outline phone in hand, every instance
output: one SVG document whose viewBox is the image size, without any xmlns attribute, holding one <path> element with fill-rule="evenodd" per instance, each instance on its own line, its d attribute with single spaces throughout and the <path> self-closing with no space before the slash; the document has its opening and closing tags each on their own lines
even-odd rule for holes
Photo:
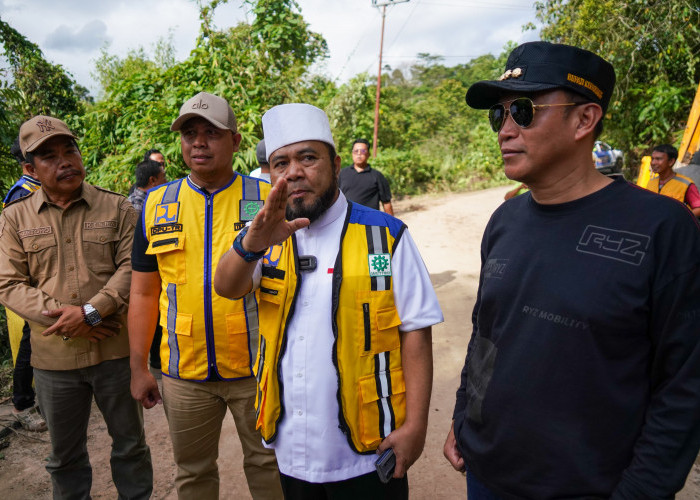
<svg viewBox="0 0 700 500">
<path fill-rule="evenodd" d="M 396 458 L 392 448 L 388 448 L 378 458 L 375 463 L 376 470 L 382 483 L 388 483 L 391 479 L 393 475 L 396 463 Z"/>
</svg>

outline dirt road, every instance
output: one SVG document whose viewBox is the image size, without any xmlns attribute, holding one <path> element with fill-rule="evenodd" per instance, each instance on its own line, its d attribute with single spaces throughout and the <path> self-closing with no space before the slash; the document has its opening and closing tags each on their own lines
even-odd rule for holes
<svg viewBox="0 0 700 500">
<path fill-rule="evenodd" d="M 435 371 L 427 443 L 422 456 L 409 472 L 411 497 L 415 499 L 464 499 L 466 494 L 465 478 L 452 469 L 442 456 L 442 446 L 450 423 L 455 394 L 470 332 L 470 319 L 478 282 L 479 268 L 479 246 L 483 229 L 491 213 L 501 202 L 508 188 L 497 188 L 479 192 L 419 197 L 394 203 L 398 214 L 407 224 L 421 252 L 432 277 L 446 320 L 433 329 Z M 49 451 L 48 444 L 30 438 L 49 439 L 46 434 L 28 436 L 18 435 L 12 438 L 9 448 L 1 451 L 6 457 L 0 461 L 0 494 L 4 500 L 51 497 L 50 480 L 44 467 Z M 175 469 L 162 405 L 144 413 L 147 437 L 153 456 L 155 478 L 154 499 L 175 499 L 174 480 Z M 225 422 L 220 445 L 221 499 L 250 499 L 241 467 L 241 451 L 230 414 Z M 94 409 L 89 429 L 89 450 L 94 471 L 92 494 L 97 499 L 116 498 L 116 492 L 111 481 L 109 465 L 110 442 L 102 416 Z M 677 498 L 681 500 L 700 499 L 700 467 L 696 464 L 684 489 Z M 5 420 L 10 410 L 9 403 L 0 406 L 0 419 Z"/>
</svg>

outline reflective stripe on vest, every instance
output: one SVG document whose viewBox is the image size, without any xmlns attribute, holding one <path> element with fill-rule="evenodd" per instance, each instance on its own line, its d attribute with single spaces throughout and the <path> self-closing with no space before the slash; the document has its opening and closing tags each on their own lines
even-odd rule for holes
<svg viewBox="0 0 700 500">
<path fill-rule="evenodd" d="M 391 216 L 354 204 L 349 204 L 333 275 L 332 324 L 334 337 L 333 360 L 338 375 L 340 412 L 339 423 L 352 449 L 359 453 L 372 453 L 389 433 L 402 425 L 405 419 L 405 385 L 401 363 L 399 328 L 400 321 L 393 299 L 391 272 L 391 257 L 405 226 Z M 293 236 L 282 245 L 271 248 L 264 258 L 260 290 L 260 322 L 261 346 L 255 369 L 259 390 L 256 400 L 257 426 L 266 442 L 270 443 L 276 439 L 278 421 L 283 417 L 283 387 L 279 369 L 286 347 L 287 328 L 293 314 L 299 285 L 298 258 Z"/>
<path fill-rule="evenodd" d="M 160 320 L 164 330 L 160 350 L 164 374 L 176 378 L 199 381 L 213 379 L 229 380 L 252 376 L 251 364 L 257 353 L 258 339 L 258 316 L 256 295 L 251 293 L 241 300 L 231 300 L 218 296 L 213 290 L 213 270 L 221 257 L 229 249 L 237 233 L 246 224 L 241 219 L 241 209 L 248 200 L 256 210 L 269 191 L 269 184 L 236 174 L 229 185 L 213 193 L 204 192 L 184 178 L 150 190 L 144 203 L 144 234 L 149 243 L 146 253 L 157 257 L 162 289 L 159 302 Z"/>
</svg>

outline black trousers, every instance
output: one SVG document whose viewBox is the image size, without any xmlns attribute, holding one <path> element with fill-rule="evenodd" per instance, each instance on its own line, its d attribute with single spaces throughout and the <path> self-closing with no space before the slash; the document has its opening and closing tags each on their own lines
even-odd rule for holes
<svg viewBox="0 0 700 500">
<path fill-rule="evenodd" d="M 375 472 L 342 481 L 326 483 L 312 483 L 281 474 L 280 475 L 285 500 L 408 500 L 408 481 L 406 476 L 400 479 L 393 479 L 385 484 L 381 482 L 376 472 Z"/>
<path fill-rule="evenodd" d="M 13 393 L 12 400 L 16 410 L 21 411 L 34 406 L 35 402 L 35 393 L 32 386 L 33 378 L 33 369 L 30 362 L 31 358 L 30 327 L 26 321 L 24 323 L 22 337 L 20 341 L 13 374 Z"/>
</svg>

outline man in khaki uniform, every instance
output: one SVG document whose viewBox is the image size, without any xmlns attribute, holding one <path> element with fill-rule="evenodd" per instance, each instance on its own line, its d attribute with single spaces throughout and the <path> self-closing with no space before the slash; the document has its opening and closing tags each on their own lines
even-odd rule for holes
<svg viewBox="0 0 700 500">
<path fill-rule="evenodd" d="M 103 415 L 113 441 L 111 458 L 112 476 L 120 498 L 148 498 L 152 490 L 152 470 L 150 452 L 146 444 L 140 407 L 130 396 L 129 385 L 130 380 L 128 336 L 124 324 L 131 274 L 130 255 L 137 213 L 123 196 L 84 183 L 85 171 L 75 137 L 63 121 L 47 116 L 37 116 L 23 124 L 20 130 L 20 145 L 32 175 L 41 181 L 43 189 L 7 205 L 0 216 L 0 302 L 27 320 L 31 328 L 32 360 L 39 403 L 49 428 L 52 450 L 46 466 L 52 478 L 54 498 L 89 498 L 92 476 L 86 445 L 88 423 L 93 395 Z"/>
</svg>

